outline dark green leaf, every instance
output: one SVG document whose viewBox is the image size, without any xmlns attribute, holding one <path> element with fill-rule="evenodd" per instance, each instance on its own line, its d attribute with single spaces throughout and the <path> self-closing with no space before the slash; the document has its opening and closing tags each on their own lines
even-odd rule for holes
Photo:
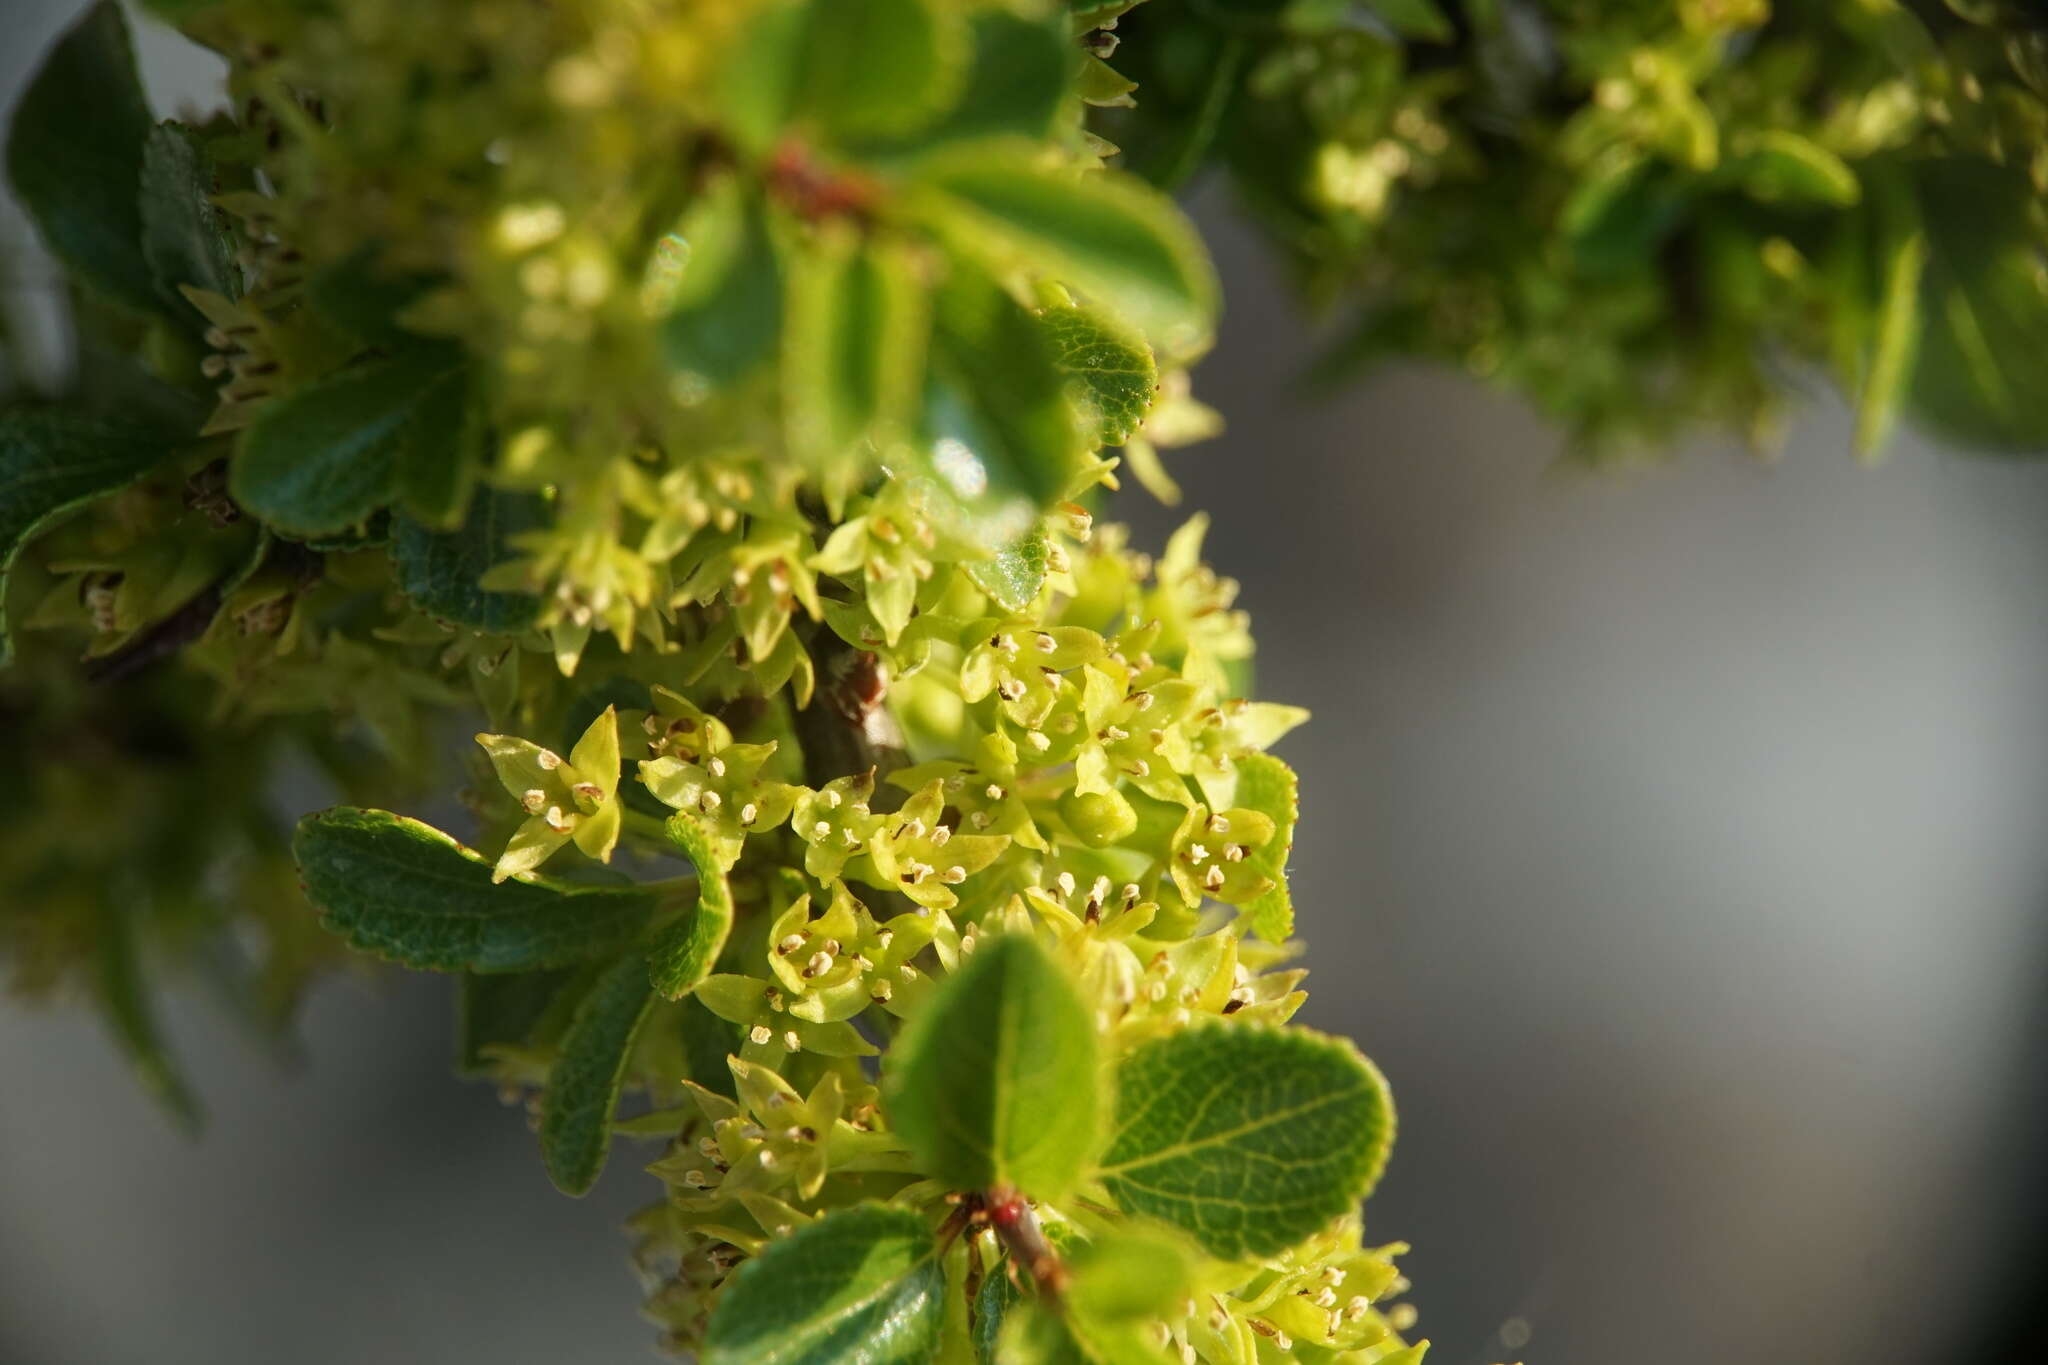
<svg viewBox="0 0 2048 1365">
<path fill-rule="evenodd" d="M 906 131 L 927 121 L 947 104 L 961 76 L 966 56 L 958 11 L 926 0 L 814 0 L 804 44 L 803 76 L 797 88 L 796 115 L 813 121 L 828 137 L 841 140 Z"/>
<path fill-rule="evenodd" d="M 63 37 L 47 58 L 14 111 L 7 147 L 8 173 L 16 194 L 50 250 L 88 285 L 111 300 L 140 312 L 157 312 L 163 305 L 141 248 L 143 228 L 139 198 L 145 143 L 153 122 L 137 76 L 126 22 L 115 0 L 99 0 Z"/>
<path fill-rule="evenodd" d="M 1225 1258 L 1272 1255 L 1312 1234 L 1356 1204 L 1374 1184 L 1391 1148 L 1395 1125 L 1391 1098 L 1377 1070 L 1343 1041 L 1300 1030 L 1258 1029 L 1219 1023 L 1201 1026 L 1145 1044 L 1119 1066 L 1116 1132 L 1102 1161 L 1101 1175 L 1114 1200 L 1128 1213 L 1157 1217 L 1189 1232 L 1210 1251 Z"/>
<path fill-rule="evenodd" d="M 637 940 L 656 909 L 657 894 L 639 886 L 582 885 L 530 876 L 492 884 L 492 862 L 422 822 L 381 811 L 341 807 L 303 818 L 293 844 L 301 878 L 326 927 L 344 936 L 355 948 L 420 969 L 492 973 L 523 972 L 562 966 L 614 953 Z"/>
<path fill-rule="evenodd" d="M 420 346 L 329 375 L 264 406 L 243 437 L 231 477 L 235 500 L 276 529 L 299 536 L 337 533 L 366 520 L 398 492 L 403 465 L 449 458 L 464 442 L 462 415 L 466 376 L 459 354 L 453 347 Z"/>
<path fill-rule="evenodd" d="M 205 321 L 178 292 L 179 286 L 190 286 L 232 299 L 241 295 L 241 279 L 224 219 L 209 197 L 214 193 L 214 174 L 210 160 L 195 131 L 177 123 L 165 123 L 150 130 L 145 144 L 141 178 L 140 205 L 142 251 L 164 304 L 202 327 Z"/>
<path fill-rule="evenodd" d="M 27 544 L 56 521 L 85 504 L 129 484 L 178 449 L 178 442 L 157 428 L 68 410 L 23 408 L 0 412 L 0 667 L 12 660 L 12 645 L 4 613 L 4 591 L 15 560 Z"/>
<path fill-rule="evenodd" d="M 400 326 L 396 316 L 438 282 L 432 274 L 391 270 L 380 263 L 375 247 L 366 247 L 312 275 L 307 284 L 307 301 L 320 320 L 358 343 L 388 347 L 417 342 L 419 337 Z"/>
<path fill-rule="evenodd" d="M 187 1134 L 197 1131 L 202 1112 L 162 1039 L 144 975 L 137 938 L 136 910 L 103 903 L 96 944 L 98 1001 L 109 1030 L 146 1091 Z"/>
<path fill-rule="evenodd" d="M 1032 145 L 999 141 L 958 147 L 922 162 L 918 178 L 925 195 L 913 206 L 957 254 L 980 259 L 999 272 L 1029 269 L 1068 285 L 1121 316 L 1169 356 L 1190 354 L 1206 342 L 1218 303 L 1214 272 L 1193 229 L 1163 195 L 1115 173 L 1085 175 L 1046 167 Z"/>
<path fill-rule="evenodd" d="M 592 1188 L 608 1157 L 612 1123 L 637 1034 L 655 1003 L 639 953 L 628 953 L 606 970 L 577 1008 L 547 1081 L 540 1123 L 540 1140 L 544 1162 L 554 1184 L 565 1194 L 580 1195 Z"/>
<path fill-rule="evenodd" d="M 1007 1273 L 1007 1263 L 1001 1263 L 985 1274 L 973 1303 L 971 1338 L 978 1365 L 995 1365 L 1005 1322 L 1016 1305 L 1026 1297 L 1017 1279 Z"/>
<path fill-rule="evenodd" d="M 714 855 L 709 837 L 688 813 L 676 813 L 665 825 L 671 839 L 698 870 L 699 898 L 692 911 L 663 930 L 649 949 L 648 968 L 654 991 L 673 1001 L 689 993 L 712 969 L 730 933 L 735 912 L 724 868 Z"/>
<path fill-rule="evenodd" d="M 1659 164 L 1635 159 L 1600 168 L 1579 184 L 1560 212 L 1559 226 L 1572 250 L 1574 262 L 1594 275 L 1614 275 L 1649 267 L 1655 249 L 1678 223 L 1687 200 L 1682 186 Z"/>
<path fill-rule="evenodd" d="M 1432 42 L 1447 42 L 1455 38 L 1455 29 L 1435 0 L 1370 0 L 1369 8 L 1397 33 L 1404 37 Z"/>
<path fill-rule="evenodd" d="M 459 1074 L 470 1077 L 485 1074 L 489 1068 L 484 1049 L 494 1045 L 525 1045 L 563 987 L 575 973 L 570 969 L 490 975 L 463 973 L 457 980 L 457 1066 Z"/>
<path fill-rule="evenodd" d="M 736 1094 L 735 1082 L 729 1060 L 742 1050 L 745 1030 L 741 1025 L 716 1016 L 693 995 L 678 1002 L 675 1008 L 689 1070 L 689 1078 L 706 1089 L 730 1098 Z"/>
<path fill-rule="evenodd" d="M 1074 404 L 1095 446 L 1118 446 L 1138 430 L 1150 408 L 1159 385 L 1156 362 L 1143 338 L 1100 310 L 1077 307 L 1051 307 L 1038 315 L 1052 344 L 1056 366 L 1070 381 Z"/>
<path fill-rule="evenodd" d="M 1274 821 L 1275 833 L 1271 841 L 1250 853 L 1246 864 L 1274 881 L 1273 887 L 1240 907 L 1240 916 L 1255 934 L 1270 943 L 1281 944 L 1292 934 L 1293 912 L 1285 865 L 1292 846 L 1298 815 L 1298 778 L 1284 761 L 1256 751 L 1238 759 L 1236 805 L 1262 813 Z"/>
<path fill-rule="evenodd" d="M 912 1017 L 888 1054 L 883 1083 L 885 1106 L 893 1126 L 917 1156 L 922 1170 L 957 1190 L 979 1190 L 1007 1183 L 1036 1198 L 1057 1199 L 1074 1186 L 1100 1142 L 1101 1070 L 1094 1021 L 1061 967 L 1028 935 L 1012 934 L 986 940 L 941 986 L 923 1010 Z"/>
<path fill-rule="evenodd" d="M 922 1365 L 936 1357 L 944 1313 L 944 1276 L 933 1234 L 922 1217 L 907 1209 L 870 1204 L 832 1213 L 774 1242 L 737 1270 L 715 1307 L 704 1343 L 703 1365 Z"/>
<path fill-rule="evenodd" d="M 1919 189 L 1929 251 L 1922 279 L 1924 327 L 1910 390 L 1913 415 L 1944 435 L 1982 450 L 2013 454 L 2048 454 L 2048 293 L 2041 281 L 2035 235 L 2027 219 L 2030 190 L 2020 173 L 1986 163 L 1930 162 L 1919 169 Z"/>
<path fill-rule="evenodd" d="M 531 594 L 485 590 L 477 585 L 483 573 L 512 557 L 511 537 L 545 524 L 547 508 L 539 496 L 480 487 L 459 530 L 437 532 L 405 516 L 396 517 L 390 549 L 399 588 L 422 610 L 436 617 L 486 633 L 509 634 L 529 627 L 537 616 L 541 602 Z"/>
</svg>

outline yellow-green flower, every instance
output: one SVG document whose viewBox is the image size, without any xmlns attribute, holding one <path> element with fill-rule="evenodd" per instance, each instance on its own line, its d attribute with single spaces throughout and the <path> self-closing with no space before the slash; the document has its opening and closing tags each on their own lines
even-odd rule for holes
<svg viewBox="0 0 2048 1365">
<path fill-rule="evenodd" d="M 568 759 L 530 741 L 507 735 L 478 734 L 476 740 L 486 751 L 501 782 L 528 814 L 494 867 L 493 882 L 534 870 L 567 841 L 598 861 L 608 861 L 617 842 L 622 819 L 617 793 L 620 765 L 616 709 L 609 706 L 582 734 Z"/>
</svg>

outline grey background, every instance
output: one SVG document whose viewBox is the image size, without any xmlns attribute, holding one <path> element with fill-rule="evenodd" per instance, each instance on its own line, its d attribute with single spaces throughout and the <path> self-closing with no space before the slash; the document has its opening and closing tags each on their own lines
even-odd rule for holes
<svg viewBox="0 0 2048 1365">
<path fill-rule="evenodd" d="M 1261 691 L 1317 712 L 1282 751 L 1302 772 L 1306 807 L 1293 874 L 1314 970 L 1309 1022 L 1356 1036 L 1394 1081 L 1403 1125 L 1391 1173 L 1367 1210 L 1373 1235 L 1415 1243 L 1409 1263 L 1436 1365 L 1517 1358 L 1557 1365 L 1961 1361 L 2033 1265 L 2041 983 L 2048 974 L 2048 856 L 2037 833 L 2048 801 L 2048 626 L 2037 604 L 2048 564 L 2048 467 L 1964 460 L 1907 438 L 1875 472 L 1855 465 L 1839 405 L 1819 393 L 1775 466 L 1705 441 L 1653 469 L 1596 476 L 1557 467 L 1558 440 L 1521 409 L 1449 374 L 1389 373 L 1328 404 L 1305 404 L 1291 389 L 1310 337 L 1227 205 L 1210 195 L 1200 205 L 1225 269 L 1230 317 L 1199 387 L 1232 421 L 1230 435 L 1174 459 L 1191 505 L 1215 514 L 1211 558 L 1241 579 L 1261 642 Z M 521 1116 L 447 1074 L 448 994 L 437 981 L 331 982 L 309 1010 L 309 1071 L 281 1076 L 203 1008 L 178 1005 L 171 1025 L 213 1113 L 206 1139 L 187 1145 L 156 1120 L 83 1012 L 0 1013 L 0 1362 L 11 1365 L 618 1361 L 649 1358 L 617 1222 L 654 1189 L 625 1149 L 596 1194 L 578 1204 L 551 1192 Z M 72 0 L 0 0 L 0 102 L 7 104 Z M 207 69 L 152 41 L 149 73 L 166 111 Z M 1156 540 L 1179 516 L 1128 498 L 1124 508 Z M 1513 1353 L 1495 1335 L 1512 1318 L 1533 1335 Z"/>
</svg>

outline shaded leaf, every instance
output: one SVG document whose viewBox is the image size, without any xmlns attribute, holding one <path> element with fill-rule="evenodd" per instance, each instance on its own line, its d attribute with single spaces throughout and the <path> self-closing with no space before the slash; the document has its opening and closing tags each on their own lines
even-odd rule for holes
<svg viewBox="0 0 2048 1365">
<path fill-rule="evenodd" d="M 639 954 L 630 952 L 608 968 L 578 1005 L 561 1042 L 559 1055 L 549 1073 L 540 1120 L 540 1145 L 550 1179 L 564 1194 L 581 1195 L 593 1186 L 605 1163 L 612 1137 L 611 1126 L 635 1041 L 655 1001 Z"/>
<path fill-rule="evenodd" d="M 908 1022 L 887 1055 L 883 1083 L 884 1103 L 892 1125 L 918 1157 L 921 1170 L 957 1190 L 979 1190 L 1007 1183 L 1036 1198 L 1056 1199 L 1073 1187 L 1100 1143 L 1101 1069 L 1093 1019 L 1063 970 L 1034 939 L 1020 933 L 986 939 Z"/>
<path fill-rule="evenodd" d="M 796 112 L 836 139 L 901 132 L 921 125 L 945 107 L 960 79 L 966 53 L 957 10 L 922 0 L 821 0 L 812 4 L 804 43 L 803 76 L 797 87 Z"/>
<path fill-rule="evenodd" d="M 214 190 L 212 165 L 195 131 L 174 122 L 152 128 L 145 141 L 140 192 L 141 248 L 164 304 L 203 328 L 205 319 L 179 294 L 179 286 L 192 286 L 233 300 L 241 295 L 241 278 L 223 216 L 209 199 Z"/>
<path fill-rule="evenodd" d="M 163 1041 L 142 968 L 135 909 L 114 906 L 103 902 L 94 945 L 97 969 L 95 985 L 103 1019 L 145 1090 L 187 1134 L 196 1132 L 202 1119 L 200 1107 Z"/>
<path fill-rule="evenodd" d="M 638 939 L 657 907 L 657 893 L 632 885 L 585 885 L 529 876 L 492 883 L 493 862 L 426 824 L 382 811 L 340 807 L 303 818 L 292 845 L 307 895 L 322 912 L 322 923 L 358 949 L 420 969 L 492 973 L 523 972 L 562 966 L 614 953 Z"/>
<path fill-rule="evenodd" d="M 703 1349 L 704 1365 L 839 1365 L 854 1360 L 866 1365 L 911 1365 L 935 1358 L 944 1314 L 944 1276 L 933 1235 L 922 1217 L 907 1209 L 868 1204 L 832 1213 L 773 1242 L 735 1272 L 713 1311 Z"/>
<path fill-rule="evenodd" d="M 526 1045 L 564 986 L 576 974 L 571 969 L 489 975 L 464 972 L 457 980 L 457 1040 L 456 1053 L 458 1074 L 471 1077 L 486 1074 L 490 1066 L 484 1050 L 493 1045 Z"/>
<path fill-rule="evenodd" d="M 234 498 L 274 528 L 298 536 L 338 533 L 364 521 L 397 494 L 402 464 L 439 459 L 460 445 L 465 372 L 458 349 L 443 346 L 421 346 L 334 373 L 264 405 L 243 435 L 230 480 Z"/>
<path fill-rule="evenodd" d="M 47 57 L 13 113 L 7 148 L 8 175 L 21 204 L 36 224 L 47 247 L 85 283 L 109 299 L 139 312 L 159 311 L 163 303 L 141 249 L 143 227 L 139 196 L 145 144 L 153 122 L 137 75 L 126 21 L 115 0 L 98 0 L 60 40 Z"/>
<path fill-rule="evenodd" d="M 815 467 L 828 467 L 849 457 L 864 457 L 902 437 L 922 383 L 929 322 L 925 293 L 910 257 L 899 247 L 860 240 L 851 234 L 822 233 L 798 252 L 791 268 L 783 350 L 783 386 L 791 451 Z"/>
<path fill-rule="evenodd" d="M 680 399 L 692 402 L 746 374 L 769 357 L 783 325 L 782 278 L 761 205 L 748 197 L 735 179 L 725 179 L 710 187 L 679 229 L 689 253 L 673 299 L 672 309 L 660 325 L 663 353 L 674 375 L 673 385 Z"/>
<path fill-rule="evenodd" d="M 12 660 L 12 643 L 4 612 L 4 594 L 9 574 L 22 549 L 51 525 L 87 503 L 130 484 L 179 448 L 177 441 L 155 427 L 60 408 L 23 408 L 0 412 L 0 667 Z"/>
<path fill-rule="evenodd" d="M 459 529 L 439 532 L 403 515 L 394 519 L 390 551 L 399 588 L 422 610 L 438 618 L 487 633 L 506 634 L 522 630 L 534 623 L 540 608 L 539 599 L 528 593 L 484 590 L 478 582 L 487 571 L 512 558 L 511 537 L 546 524 L 546 504 L 536 495 L 479 487 Z"/>
<path fill-rule="evenodd" d="M 1212 1253 L 1227 1258 L 1272 1255 L 1316 1232 L 1365 1197 L 1384 1165 L 1395 1133 L 1392 1101 L 1378 1071 L 1345 1042 L 1307 1031 L 1258 1029 L 1218 1023 L 1194 1028 L 1145 1044 L 1127 1057 L 1119 1068 L 1115 1132 L 1100 1169 L 1111 1196 L 1128 1213 L 1155 1217 L 1186 1230 Z"/>
</svg>

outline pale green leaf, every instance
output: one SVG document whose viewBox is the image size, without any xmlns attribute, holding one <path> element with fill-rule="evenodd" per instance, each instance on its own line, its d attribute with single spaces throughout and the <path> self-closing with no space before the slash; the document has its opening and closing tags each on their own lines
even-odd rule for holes
<svg viewBox="0 0 2048 1365">
<path fill-rule="evenodd" d="M 1151 350 L 1140 336 L 1100 310 L 1078 307 L 1051 307 L 1038 315 L 1049 339 L 1057 367 L 1070 381 L 1070 395 L 1094 446 L 1118 446 L 1136 432 L 1144 420 L 1159 389 L 1159 375 Z"/>
<path fill-rule="evenodd" d="M 926 122 L 950 101 L 962 75 L 966 57 L 965 34 L 957 8 L 927 0 L 813 0 L 805 37 L 802 77 L 797 86 L 794 113 L 836 140 L 905 132 Z"/>
<path fill-rule="evenodd" d="M 1391 1148 L 1395 1123 L 1391 1098 L 1377 1070 L 1346 1043 L 1317 1033 L 1216 1024 L 1198 1026 L 1143 1045 L 1119 1066 L 1115 1133 L 1102 1160 L 1101 1177 L 1116 1203 L 1128 1213 L 1156 1217 L 1191 1233 L 1208 1251 L 1226 1258 L 1271 1255 L 1301 1240 L 1352 1208 L 1374 1184 Z"/>
<path fill-rule="evenodd" d="M 698 901 L 690 912 L 663 930 L 649 947 L 648 966 L 652 988 L 666 999 L 677 1000 L 688 994 L 710 973 L 729 936 L 734 918 L 734 907 L 725 870 L 716 855 L 712 837 L 686 813 L 678 812 L 666 824 L 668 835 L 698 871 Z"/>
<path fill-rule="evenodd" d="M 1035 1198 L 1058 1199 L 1074 1185 L 1100 1144 L 1102 1073 L 1094 1022 L 1064 970 L 1027 934 L 986 938 L 909 1022 L 888 1053 L 883 1082 L 885 1110 L 926 1173 L 961 1191 L 1008 1184 Z"/>
<path fill-rule="evenodd" d="M 868 460 L 903 437 L 922 383 L 929 322 L 926 296 L 913 261 L 899 246 L 863 241 L 853 233 L 826 233 L 803 245 L 791 265 L 783 346 L 783 386 L 790 450 L 815 468 L 830 468 L 852 459 Z"/>
<path fill-rule="evenodd" d="M 1270 943 L 1281 944 L 1293 933 L 1293 909 L 1286 873 L 1286 862 L 1292 847 L 1299 810 L 1297 777 L 1287 764 L 1270 755 L 1256 752 L 1243 755 L 1236 762 L 1235 804 L 1260 813 L 1272 820 L 1275 828 L 1273 838 L 1247 855 L 1246 865 L 1272 880 L 1274 886 L 1240 907 L 1240 916 L 1253 932 Z"/>
</svg>

